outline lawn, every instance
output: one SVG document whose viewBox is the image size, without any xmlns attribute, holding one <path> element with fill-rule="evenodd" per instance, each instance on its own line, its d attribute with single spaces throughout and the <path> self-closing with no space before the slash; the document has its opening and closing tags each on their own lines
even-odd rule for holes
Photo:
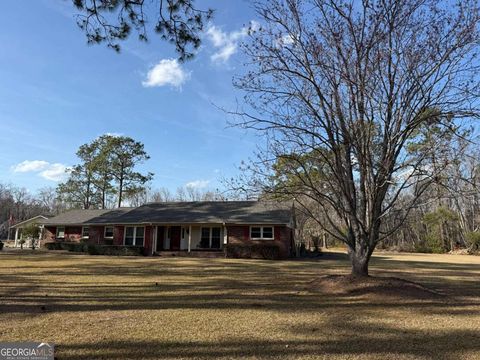
<svg viewBox="0 0 480 360">
<path fill-rule="evenodd" d="M 57 359 L 158 359 L 231 358 L 254 359 L 265 358 L 324 359 L 480 359 L 480 257 L 455 255 L 396 254 L 379 253 L 373 257 L 371 275 L 394 276 L 417 282 L 442 294 L 418 299 L 410 294 L 372 294 L 368 292 L 350 292 L 335 294 L 311 285 L 313 280 L 323 275 L 348 272 L 348 262 L 344 254 L 329 253 L 316 260 L 271 261 L 183 258 L 138 258 L 89 256 L 53 253 L 35 254 L 3 251 L 0 255 L 0 341 L 29 340 L 55 342 Z"/>
</svg>

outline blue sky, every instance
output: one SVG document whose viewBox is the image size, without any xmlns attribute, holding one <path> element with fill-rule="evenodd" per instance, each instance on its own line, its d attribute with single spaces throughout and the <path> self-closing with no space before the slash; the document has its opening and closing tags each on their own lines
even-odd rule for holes
<svg viewBox="0 0 480 360">
<path fill-rule="evenodd" d="M 220 179 L 234 175 L 240 162 L 253 154 L 258 138 L 239 129 L 227 127 L 228 116 L 216 106 L 232 108 L 241 95 L 232 88 L 232 77 L 243 71 L 243 59 L 236 46 L 244 37 L 244 27 L 256 17 L 246 1 L 197 1 L 198 5 L 215 8 L 216 13 L 204 37 L 202 47 L 194 60 L 181 64 L 175 61 L 176 55 L 172 47 L 151 34 L 149 44 L 139 43 L 134 37 L 122 45 L 122 53 L 118 54 L 102 45 L 88 46 L 84 35 L 77 26 L 74 19 L 75 10 L 69 0 L 47 0 L 31 1 L 24 0 L 4 2 L 0 16 L 0 126 L 0 182 L 22 186 L 33 192 L 44 186 L 55 186 L 62 178 L 64 168 L 77 163 L 75 153 L 79 146 L 104 133 L 122 134 L 143 142 L 151 158 L 141 169 L 155 173 L 153 188 L 165 187 L 172 190 L 190 183 L 197 187 L 214 189 L 221 186 Z"/>
</svg>

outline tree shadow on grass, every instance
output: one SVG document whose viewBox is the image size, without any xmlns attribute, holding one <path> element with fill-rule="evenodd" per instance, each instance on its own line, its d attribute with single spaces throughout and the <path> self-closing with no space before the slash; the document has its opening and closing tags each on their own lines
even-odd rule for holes
<svg viewBox="0 0 480 360">
<path fill-rule="evenodd" d="M 133 259 L 102 257 L 86 257 L 84 262 L 76 256 L 61 255 L 60 260 L 71 260 L 67 267 L 64 263 L 56 266 L 55 257 L 49 257 L 53 268 L 43 267 L 33 273 L 21 270 L 1 274 L 3 283 L 0 287 L 0 311 L 35 313 L 47 312 L 162 309 L 247 309 L 260 307 L 281 312 L 297 311 L 314 312 L 318 309 L 368 307 L 382 306 L 388 308 L 411 306 L 423 311 L 452 311 L 456 313 L 469 313 L 469 307 L 479 305 L 479 300 L 459 301 L 453 296 L 446 300 L 438 299 L 424 301 L 410 297 L 403 297 L 400 302 L 395 299 L 379 300 L 363 299 L 366 291 L 341 295 L 331 295 L 308 291 L 305 285 L 317 275 L 329 271 L 343 271 L 348 265 L 348 259 L 344 253 L 328 253 L 329 257 L 319 260 L 277 262 L 273 261 L 208 259 Z M 450 269 L 443 263 L 414 263 L 415 269 L 410 266 L 413 262 L 392 260 L 379 256 L 374 259 L 373 272 L 383 269 L 381 274 L 408 275 L 409 279 L 420 282 L 431 274 L 430 282 L 451 286 L 451 281 L 444 278 L 457 272 L 458 268 Z M 453 289 L 468 288 L 475 279 L 468 277 L 454 282 Z M 477 288 L 473 287 L 469 294 L 478 295 Z"/>
<path fill-rule="evenodd" d="M 57 353 L 59 359 L 168 359 L 219 359 L 252 358 L 256 359 L 301 358 L 360 358 L 369 359 L 375 356 L 379 358 L 391 358 L 405 356 L 412 358 L 457 360 L 467 353 L 472 357 L 472 353 L 480 353 L 480 345 L 476 331 L 465 331 L 459 330 L 439 331 L 402 330 L 384 326 L 366 326 L 351 321 L 335 327 L 341 334 L 325 334 L 322 328 L 299 326 L 286 332 L 284 340 L 266 340 L 256 337 L 207 342 L 199 341 L 139 341 L 104 341 L 95 343 L 59 344 Z"/>
</svg>

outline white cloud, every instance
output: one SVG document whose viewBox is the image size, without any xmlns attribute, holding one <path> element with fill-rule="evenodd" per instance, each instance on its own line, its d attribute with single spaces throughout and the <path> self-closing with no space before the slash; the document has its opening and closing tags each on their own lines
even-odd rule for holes
<svg viewBox="0 0 480 360">
<path fill-rule="evenodd" d="M 50 165 L 48 162 L 40 160 L 26 160 L 12 167 L 13 172 L 18 173 L 31 172 L 35 172 L 40 171 L 44 169 Z"/>
<path fill-rule="evenodd" d="M 289 46 L 295 43 L 295 39 L 289 34 L 283 34 L 277 41 L 277 47 Z"/>
<path fill-rule="evenodd" d="M 185 71 L 176 59 L 163 59 L 157 64 L 151 68 L 147 74 L 147 78 L 141 83 L 145 87 L 159 87 L 167 85 L 170 85 L 174 87 L 179 88 L 190 78 L 190 72 Z"/>
<path fill-rule="evenodd" d="M 12 171 L 15 173 L 25 173 L 30 172 L 37 173 L 41 177 L 48 180 L 55 181 L 61 181 L 66 179 L 68 167 L 63 164 L 59 163 L 50 163 L 46 161 L 40 160 L 26 160 L 12 167 Z"/>
<path fill-rule="evenodd" d="M 219 27 L 212 25 L 209 26 L 206 32 L 207 37 L 213 45 L 217 50 L 211 57 L 211 61 L 219 63 L 224 63 L 228 61 L 232 55 L 236 53 L 238 49 L 238 43 L 244 38 L 248 35 L 249 29 L 254 30 L 258 29 L 259 25 L 256 21 L 252 21 L 248 27 L 244 27 L 238 31 L 234 31 L 229 33 L 222 30 Z"/>
<path fill-rule="evenodd" d="M 189 182 L 185 185 L 187 188 L 191 188 L 200 189 L 205 188 L 209 185 L 210 181 L 211 180 L 196 180 Z"/>
<path fill-rule="evenodd" d="M 40 172 L 40 176 L 44 178 L 45 179 L 58 182 L 66 179 L 67 175 L 67 169 L 68 169 L 65 165 L 58 163 L 53 163 L 55 164 L 50 164 L 48 168 L 47 169 Z"/>
<path fill-rule="evenodd" d="M 125 135 L 122 133 L 112 132 L 108 132 L 103 135 L 105 135 L 113 137 L 121 137 Z M 99 137 L 102 135 L 98 136 Z"/>
</svg>

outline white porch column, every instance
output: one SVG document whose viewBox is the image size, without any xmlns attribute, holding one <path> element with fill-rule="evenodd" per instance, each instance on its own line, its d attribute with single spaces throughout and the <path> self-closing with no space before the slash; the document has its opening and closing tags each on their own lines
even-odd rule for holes
<svg viewBox="0 0 480 360">
<path fill-rule="evenodd" d="M 18 234 L 19 230 L 17 227 L 15 230 L 15 247 L 17 247 Z"/>
<path fill-rule="evenodd" d="M 192 231 L 192 227 L 193 226 L 189 225 L 188 241 L 188 252 L 192 251 L 191 250 L 191 243 Z"/>
<path fill-rule="evenodd" d="M 227 228 L 224 224 L 223 229 L 223 243 L 226 244 L 227 244 L 228 240 Z"/>
</svg>

